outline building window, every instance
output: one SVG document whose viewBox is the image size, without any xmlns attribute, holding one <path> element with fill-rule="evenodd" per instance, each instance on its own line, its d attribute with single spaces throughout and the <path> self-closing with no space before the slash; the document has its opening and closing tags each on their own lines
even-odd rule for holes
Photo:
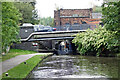
<svg viewBox="0 0 120 80">
<path fill-rule="evenodd" d="M 70 26 L 70 23 L 65 23 L 65 26 Z"/>
<path fill-rule="evenodd" d="M 74 25 L 79 25 L 79 23 L 74 23 Z"/>
<path fill-rule="evenodd" d="M 82 21 L 82 24 L 88 24 L 84 21 Z"/>
<path fill-rule="evenodd" d="M 78 17 L 80 15 L 76 14 L 73 14 L 73 17 Z"/>
<path fill-rule="evenodd" d="M 83 24 L 87 24 L 85 21 L 81 20 L 82 25 Z"/>
<path fill-rule="evenodd" d="M 70 26 L 70 23 L 65 23 L 66 26 Z"/>
<path fill-rule="evenodd" d="M 78 26 L 79 26 L 79 23 L 75 23 L 71 26 L 75 26 L 73 27 Z"/>
<path fill-rule="evenodd" d="M 65 23 L 65 25 L 71 25 L 69 23 Z"/>
</svg>

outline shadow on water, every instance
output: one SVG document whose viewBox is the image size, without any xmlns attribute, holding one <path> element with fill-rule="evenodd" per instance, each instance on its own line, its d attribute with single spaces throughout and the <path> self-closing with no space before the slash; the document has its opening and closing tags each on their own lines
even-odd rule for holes
<svg viewBox="0 0 120 80">
<path fill-rule="evenodd" d="M 39 80 L 46 80 L 48 79 L 41 79 L 44 78 L 55 78 L 54 80 L 73 80 L 74 77 L 76 79 L 74 80 L 80 79 L 85 80 L 83 79 L 88 79 L 88 78 L 92 80 L 96 79 L 99 80 L 116 80 L 118 77 L 118 68 L 119 70 L 118 63 L 119 63 L 117 58 L 113 58 L 99 57 L 82 56 L 78 55 L 70 56 L 72 55 L 57 55 L 59 56 L 54 55 L 52 56 L 51 56 L 44 60 L 39 64 L 38 63 L 38 67 L 37 67 L 33 70 L 29 76 L 29 78 L 35 78 L 33 79 L 42 78 Z M 49 79 L 49 80 L 53 80 L 53 79 Z M 70 79 L 67 79 L 68 78 Z"/>
</svg>

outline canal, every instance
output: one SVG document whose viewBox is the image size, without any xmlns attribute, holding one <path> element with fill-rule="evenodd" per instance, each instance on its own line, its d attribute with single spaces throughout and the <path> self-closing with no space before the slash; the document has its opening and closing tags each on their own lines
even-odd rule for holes
<svg viewBox="0 0 120 80">
<path fill-rule="evenodd" d="M 67 55 L 52 55 L 54 56 L 49 56 L 48 58 L 43 60 L 35 69 L 36 70 L 33 70 L 29 76 L 29 78 L 104 78 L 106 80 L 110 80 L 112 78 L 118 78 L 119 76 L 118 77 L 119 71 L 119 63 L 118 65 L 119 61 L 118 58 L 112 57 L 95 57 L 87 56 L 73 55 L 75 56 Z"/>
</svg>

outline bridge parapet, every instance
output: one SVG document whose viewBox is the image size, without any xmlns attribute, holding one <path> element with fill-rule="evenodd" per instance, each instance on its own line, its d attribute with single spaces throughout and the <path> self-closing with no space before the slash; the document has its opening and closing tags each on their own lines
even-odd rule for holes
<svg viewBox="0 0 120 80">
<path fill-rule="evenodd" d="M 49 40 L 63 39 L 70 39 L 75 37 L 71 36 L 80 32 L 84 32 L 87 30 L 69 30 L 67 31 L 60 31 L 46 32 L 36 32 L 32 33 L 25 39 L 21 39 L 21 41 L 36 41 Z"/>
</svg>

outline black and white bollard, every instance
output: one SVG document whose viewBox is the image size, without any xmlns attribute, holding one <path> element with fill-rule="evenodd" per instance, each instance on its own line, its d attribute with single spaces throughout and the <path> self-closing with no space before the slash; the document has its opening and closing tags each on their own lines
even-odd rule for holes
<svg viewBox="0 0 120 80">
<path fill-rule="evenodd" d="M 8 78 L 8 73 L 6 73 L 5 74 Z"/>
<path fill-rule="evenodd" d="M 24 64 L 27 64 L 27 62 L 24 62 Z"/>
</svg>

